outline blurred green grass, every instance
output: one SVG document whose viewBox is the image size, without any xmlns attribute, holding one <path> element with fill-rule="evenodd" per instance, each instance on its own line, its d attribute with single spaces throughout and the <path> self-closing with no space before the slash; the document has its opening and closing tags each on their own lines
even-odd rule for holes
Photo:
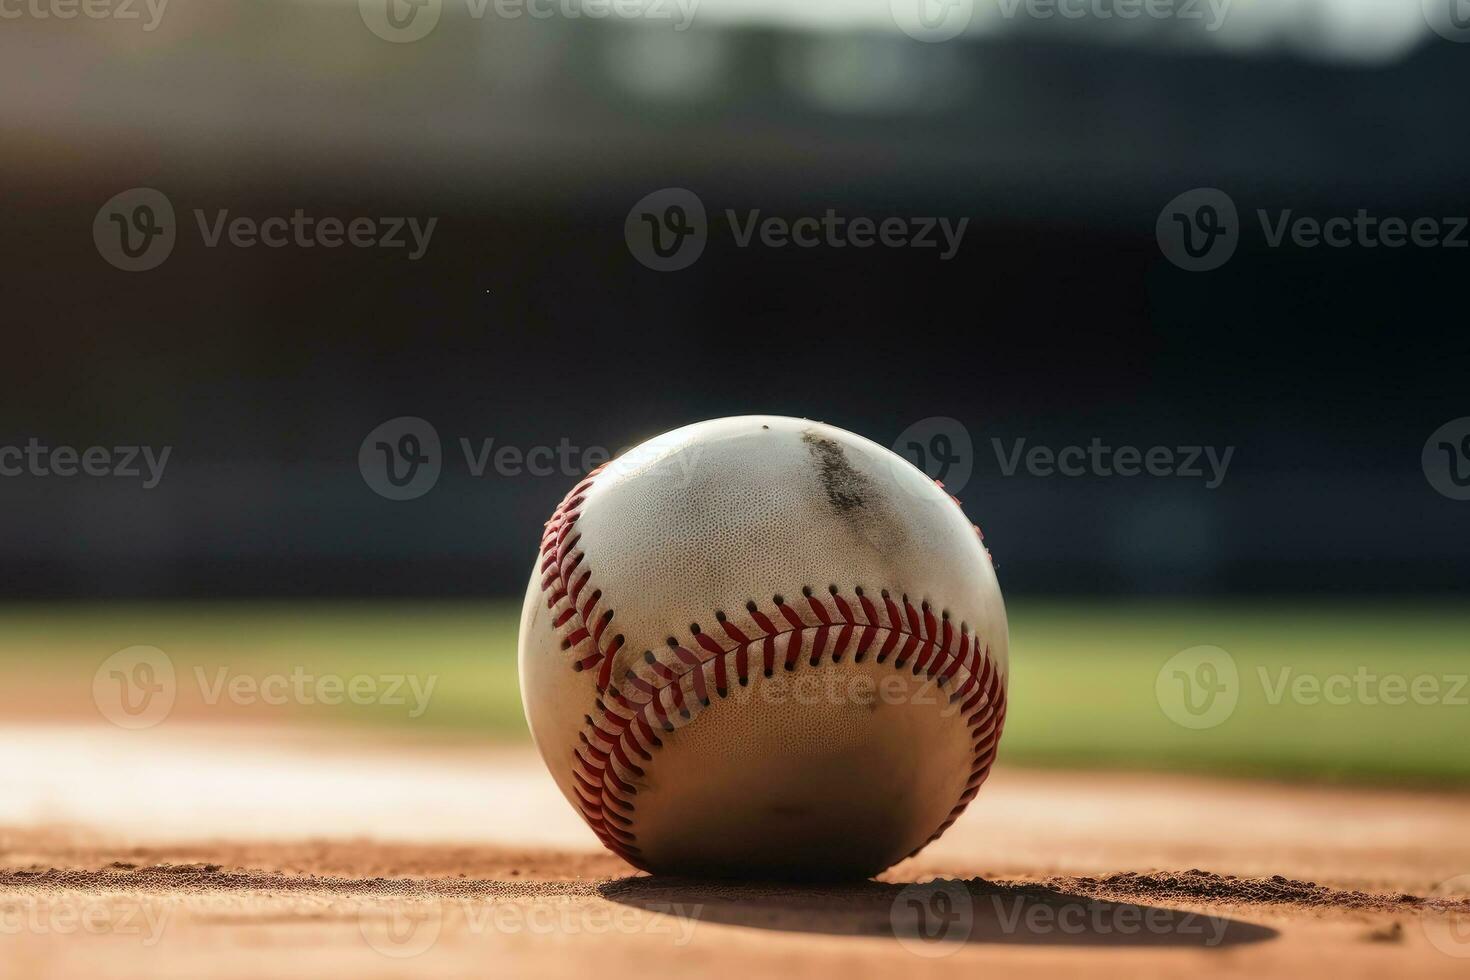
<svg viewBox="0 0 1470 980">
<path fill-rule="evenodd" d="M 1022 599 L 1011 603 L 1011 705 L 1001 757 L 1006 763 L 1045 766 L 1153 769 L 1381 783 L 1470 786 L 1470 687 L 1458 690 L 1458 704 L 1300 703 L 1288 695 L 1273 704 L 1267 693 L 1286 676 L 1372 673 L 1452 678 L 1470 673 L 1470 609 L 1434 604 L 1275 604 L 1152 602 L 1078 602 Z M 254 677 L 301 668 L 310 674 L 344 677 L 412 674 L 436 679 L 427 711 L 413 719 L 405 705 L 256 705 L 253 711 L 282 720 L 412 726 L 422 732 L 513 739 L 526 738 L 514 663 L 518 605 L 510 602 L 355 602 L 331 603 L 102 604 L 0 607 L 0 663 L 9 699 L 54 700 L 59 707 L 90 707 L 92 675 L 109 653 L 137 644 L 159 647 L 174 661 L 182 689 L 197 685 L 197 670 L 216 681 L 224 673 Z M 1183 649 L 1207 644 L 1227 650 L 1239 668 L 1240 698 L 1233 715 L 1215 728 L 1194 731 L 1171 722 L 1156 700 L 1155 681 L 1166 660 Z"/>
</svg>

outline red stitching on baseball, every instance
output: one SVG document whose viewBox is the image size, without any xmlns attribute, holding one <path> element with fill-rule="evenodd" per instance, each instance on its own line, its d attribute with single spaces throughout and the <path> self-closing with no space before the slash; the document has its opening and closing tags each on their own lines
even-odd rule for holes
<svg viewBox="0 0 1470 980">
<path fill-rule="evenodd" d="M 814 622 L 808 622 L 779 595 L 773 600 L 789 629 L 781 629 L 752 602 L 746 609 L 759 632 L 743 631 L 719 611 L 715 618 L 733 645 L 722 647 L 694 624 L 690 632 L 702 655 L 669 638 L 674 663 L 663 663 L 649 651 L 644 658 L 652 683 L 630 668 L 622 678 L 625 690 L 609 687 L 597 703 L 600 719 L 587 718 L 588 728 L 574 752 L 575 787 L 582 814 L 604 845 L 630 863 L 646 870 L 632 828 L 636 788 L 618 775 L 617 766 L 639 778 L 645 771 L 631 761 L 630 753 L 650 762 L 652 750 L 663 746 L 655 731 L 672 732 L 710 706 L 711 671 L 714 691 L 721 698 L 728 696 L 728 661 L 733 660 L 738 682 L 744 687 L 749 681 L 749 648 L 760 643 L 766 676 L 773 672 L 776 638 L 788 637 L 785 665 L 794 670 L 807 633 L 813 634 L 811 666 L 819 665 L 824 655 L 838 661 L 859 626 L 862 630 L 856 662 L 881 631 L 888 634 L 877 660 L 881 663 L 902 637 L 904 651 L 892 662 L 895 669 L 903 668 L 913 650 L 923 650 L 911 672 L 925 674 L 941 686 L 953 683 L 957 673 L 965 675 L 950 693 L 948 705 L 956 704 L 974 743 L 974 762 L 963 792 L 943 823 L 911 855 L 939 837 L 963 812 L 986 779 L 993 764 L 1006 713 L 1006 695 L 990 651 L 961 624 L 957 650 L 947 612 L 937 622 L 926 602 L 916 609 L 904 595 L 902 613 L 885 589 L 886 622 L 876 615 L 876 606 L 858 588 L 855 592 L 866 617 L 860 621 L 835 586 L 829 587 L 836 614 L 805 588 Z M 827 653 L 826 642 L 834 625 L 840 627 L 838 639 Z M 694 705 L 684 692 L 687 677 Z"/>
<path fill-rule="evenodd" d="M 613 658 L 625 641 L 621 634 L 613 635 L 605 645 L 602 639 L 615 614 L 611 608 L 596 612 L 602 598 L 601 589 L 594 589 L 578 604 L 592 576 L 591 567 L 582 567 L 586 552 L 575 549 L 581 538 L 575 527 L 582 504 L 603 464 L 595 469 L 569 492 L 546 523 L 541 541 L 539 570 L 542 574 L 541 589 L 547 597 L 547 608 L 553 611 L 552 627 L 562 635 L 563 650 L 571 650 L 590 641 L 590 651 L 575 658 L 572 665 L 575 670 L 586 670 L 601 664 L 597 681 L 598 690 L 607 688 Z"/>
</svg>

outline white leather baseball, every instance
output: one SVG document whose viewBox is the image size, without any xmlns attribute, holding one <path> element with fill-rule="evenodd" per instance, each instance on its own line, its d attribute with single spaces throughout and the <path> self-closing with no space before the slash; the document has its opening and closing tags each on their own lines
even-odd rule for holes
<svg viewBox="0 0 1470 980">
<path fill-rule="evenodd" d="M 786 417 L 748 416 L 692 424 L 645 443 L 578 483 L 549 520 L 523 607 L 519 652 L 522 693 L 532 734 L 557 784 L 606 846 L 639 868 L 658 872 L 778 877 L 873 875 L 940 836 L 972 799 L 991 768 L 1005 717 L 1008 639 L 1006 615 L 990 556 L 957 502 L 909 462 L 867 439 L 828 425 Z"/>
</svg>

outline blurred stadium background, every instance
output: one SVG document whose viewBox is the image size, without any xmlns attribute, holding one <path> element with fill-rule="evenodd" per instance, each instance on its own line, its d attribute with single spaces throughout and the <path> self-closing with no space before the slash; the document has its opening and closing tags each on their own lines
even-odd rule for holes
<svg viewBox="0 0 1470 980">
<path fill-rule="evenodd" d="M 1215 752 L 1159 718 L 1151 678 L 1170 653 L 1203 642 L 1236 649 L 1247 663 L 1464 665 L 1470 505 L 1435 494 L 1419 465 L 1426 437 L 1466 408 L 1463 250 L 1270 249 L 1253 235 L 1223 270 L 1191 275 L 1166 262 L 1153 235 L 1163 205 L 1191 187 L 1222 187 L 1250 214 L 1457 216 L 1469 207 L 1470 132 L 1462 123 L 1469 48 L 1437 35 L 1417 0 L 1236 0 L 1218 31 L 1181 19 L 1006 16 L 997 0 L 975 2 L 968 32 L 946 43 L 921 43 L 899 31 L 887 0 L 801 4 L 704 0 L 684 32 L 661 20 L 505 17 L 450 1 L 429 37 L 399 45 L 373 35 L 356 4 L 333 0 L 172 0 L 157 23 L 42 17 L 15 3 L 0 26 L 0 187 L 5 325 L 0 444 L 173 446 L 160 486 L 106 478 L 0 478 L 3 658 L 17 718 L 67 702 L 65 677 L 132 643 L 154 643 L 189 661 L 368 662 L 422 654 L 450 679 L 434 709 L 446 724 L 517 731 L 511 620 L 545 518 L 577 473 L 473 477 L 457 443 L 619 448 L 691 420 L 757 411 L 821 418 L 889 444 L 916 421 L 956 418 L 974 441 L 974 474 L 960 495 L 996 554 L 1012 610 L 1017 662 L 1016 753 L 1022 761 L 1200 766 L 1295 774 L 1462 780 L 1467 764 L 1445 748 L 1470 730 L 1470 709 L 1424 715 L 1286 712 L 1232 721 L 1232 747 Z M 692 269 L 663 275 L 637 264 L 623 238 L 624 217 L 643 195 L 673 185 L 695 191 L 723 230 L 723 212 L 970 217 L 960 254 L 944 263 L 932 251 L 740 248 L 721 230 Z M 371 249 L 211 248 L 187 233 L 161 268 L 132 275 L 106 265 L 90 236 L 94 214 L 114 194 L 139 185 L 163 190 L 186 225 L 191 211 L 438 218 L 424 258 Z M 1193 479 L 1003 476 L 990 440 L 1032 444 L 1236 447 L 1227 479 L 1212 491 Z M 426 497 L 395 503 L 372 493 L 357 466 L 358 445 L 377 424 L 405 414 L 429 419 L 445 442 L 445 473 Z M 1101 683 L 1119 692 L 1094 709 L 1116 724 L 1116 744 L 1089 744 L 1078 706 Z M 290 604 L 306 599 L 488 599 L 484 604 Z"/>
</svg>

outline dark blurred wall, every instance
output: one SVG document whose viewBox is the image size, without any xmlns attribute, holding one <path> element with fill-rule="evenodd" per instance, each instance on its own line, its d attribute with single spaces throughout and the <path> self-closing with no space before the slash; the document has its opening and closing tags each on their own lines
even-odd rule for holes
<svg viewBox="0 0 1470 980">
<path fill-rule="evenodd" d="M 755 411 L 823 418 L 890 445 L 909 426 L 938 415 L 958 420 L 974 446 L 962 499 L 985 531 L 1007 587 L 1022 592 L 1191 594 L 1450 591 L 1470 574 L 1470 505 L 1434 492 L 1420 463 L 1426 438 L 1445 421 L 1470 414 L 1463 301 L 1470 251 L 1269 248 L 1255 235 L 1223 269 L 1191 274 L 1169 264 L 1155 239 L 1155 220 L 1170 197 L 1198 186 L 1224 187 L 1240 205 L 1307 214 L 1464 215 L 1470 147 L 1462 111 L 1467 52 L 1443 43 L 1381 67 L 1022 42 L 945 49 L 958 67 L 931 108 L 834 113 L 780 90 L 780 52 L 800 42 L 762 30 L 728 34 L 732 73 L 703 103 L 645 104 L 596 76 L 601 31 L 573 30 L 515 63 L 590 66 L 515 86 L 503 66 L 372 48 L 393 72 L 283 78 L 250 62 L 210 62 L 206 35 L 131 70 L 119 54 L 87 77 L 114 82 L 60 93 L 31 113 L 8 88 L 2 199 L 5 383 L 0 389 L 0 445 L 172 447 L 158 487 L 116 477 L 0 477 L 0 577 L 9 596 L 492 595 L 522 589 L 542 523 L 577 473 L 472 476 L 458 443 L 613 449 L 689 421 Z M 413 216 L 438 222 L 422 259 L 383 249 L 207 248 L 193 229 L 192 209 L 243 215 Z M 724 210 L 793 216 L 970 218 L 952 261 L 925 250 L 737 247 Z M 1225 478 L 1005 475 L 993 439 L 1010 448 L 1035 445 L 1234 448 Z M 138 185 L 163 189 L 180 215 L 180 241 L 163 266 L 125 273 L 100 259 L 90 228 L 103 201 Z M 630 255 L 623 222 L 640 196 L 671 185 L 692 189 L 710 210 L 709 245 L 690 269 L 654 273 Z M 359 445 L 375 426 L 401 415 L 428 419 L 444 443 L 443 476 L 422 498 L 392 502 L 373 492 L 358 469 Z M 84 50 L 53 39 L 52 60 Z M 432 52 L 470 45 L 446 33 Z M 108 116 L 130 96 L 141 108 Z"/>
</svg>

